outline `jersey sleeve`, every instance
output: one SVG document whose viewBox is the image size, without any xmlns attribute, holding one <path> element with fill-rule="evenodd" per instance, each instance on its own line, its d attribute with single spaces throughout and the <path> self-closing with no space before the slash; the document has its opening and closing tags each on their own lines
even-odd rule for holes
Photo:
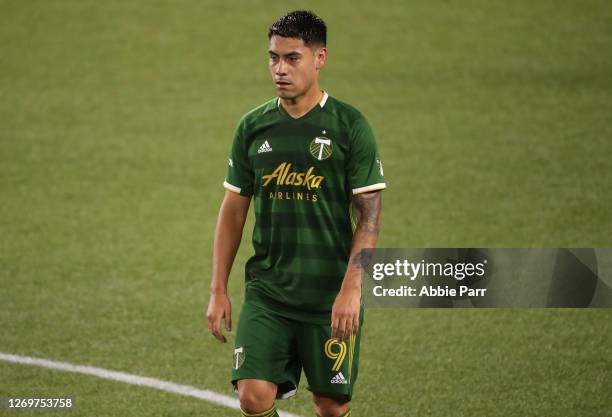
<svg viewBox="0 0 612 417">
<path fill-rule="evenodd" d="M 226 189 L 247 197 L 253 195 L 254 173 L 248 157 L 248 150 L 246 141 L 244 135 L 244 121 L 242 118 L 236 128 L 228 164 L 227 176 L 223 184 Z"/>
<path fill-rule="evenodd" d="M 365 118 L 361 117 L 354 122 L 350 132 L 350 154 L 348 160 L 347 168 L 348 182 L 353 194 L 384 189 L 386 185 L 383 174 L 383 169 L 373 132 L 369 124 Z"/>
</svg>

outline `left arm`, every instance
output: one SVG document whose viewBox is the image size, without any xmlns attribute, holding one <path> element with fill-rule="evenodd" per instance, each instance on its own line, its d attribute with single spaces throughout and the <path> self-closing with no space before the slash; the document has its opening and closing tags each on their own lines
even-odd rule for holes
<svg viewBox="0 0 612 417">
<path fill-rule="evenodd" d="M 381 197 L 381 190 L 366 192 L 354 195 L 352 201 L 358 215 L 358 223 L 354 234 L 350 257 L 342 285 L 333 305 L 331 321 L 332 331 L 332 337 L 336 337 L 338 341 L 343 339 L 347 341 L 352 334 L 356 334 L 358 329 L 361 298 L 362 270 L 361 261 L 361 250 L 365 248 L 376 248 L 380 227 Z"/>
</svg>

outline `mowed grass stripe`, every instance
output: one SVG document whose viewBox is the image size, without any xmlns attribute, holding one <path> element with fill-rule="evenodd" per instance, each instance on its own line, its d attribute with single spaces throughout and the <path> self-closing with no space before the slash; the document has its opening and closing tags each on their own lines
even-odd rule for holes
<svg viewBox="0 0 612 417">
<path fill-rule="evenodd" d="M 207 390 L 203 390 L 195 387 L 173 383 L 168 381 L 121 372 L 85 365 L 80 365 L 64 362 L 60 362 L 44 359 L 4 353 L 0 353 L 0 360 L 13 363 L 35 366 L 67 372 L 78 373 L 119 382 L 146 387 L 177 394 L 196 398 L 219 405 L 240 410 L 239 400 Z M 298 415 L 279 411 L 280 417 L 299 417 Z"/>
</svg>

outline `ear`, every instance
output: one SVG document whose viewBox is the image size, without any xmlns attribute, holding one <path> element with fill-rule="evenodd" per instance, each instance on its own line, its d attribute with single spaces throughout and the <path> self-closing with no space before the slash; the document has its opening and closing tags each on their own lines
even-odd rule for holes
<svg viewBox="0 0 612 417">
<path fill-rule="evenodd" d="M 318 48 L 315 52 L 315 65 L 317 70 L 319 70 L 325 65 L 327 58 L 327 48 L 325 46 Z"/>
</svg>

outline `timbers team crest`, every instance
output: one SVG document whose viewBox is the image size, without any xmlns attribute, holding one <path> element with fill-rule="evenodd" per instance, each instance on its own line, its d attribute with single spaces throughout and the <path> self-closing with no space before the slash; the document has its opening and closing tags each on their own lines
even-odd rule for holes
<svg viewBox="0 0 612 417">
<path fill-rule="evenodd" d="M 331 139 L 324 137 L 317 137 L 312 140 L 309 146 L 309 150 L 312 156 L 319 160 L 324 160 L 330 157 L 333 151 Z"/>
<path fill-rule="evenodd" d="M 237 370 L 243 364 L 245 359 L 245 354 L 244 349 L 242 346 L 234 349 L 233 362 L 233 368 Z"/>
</svg>

